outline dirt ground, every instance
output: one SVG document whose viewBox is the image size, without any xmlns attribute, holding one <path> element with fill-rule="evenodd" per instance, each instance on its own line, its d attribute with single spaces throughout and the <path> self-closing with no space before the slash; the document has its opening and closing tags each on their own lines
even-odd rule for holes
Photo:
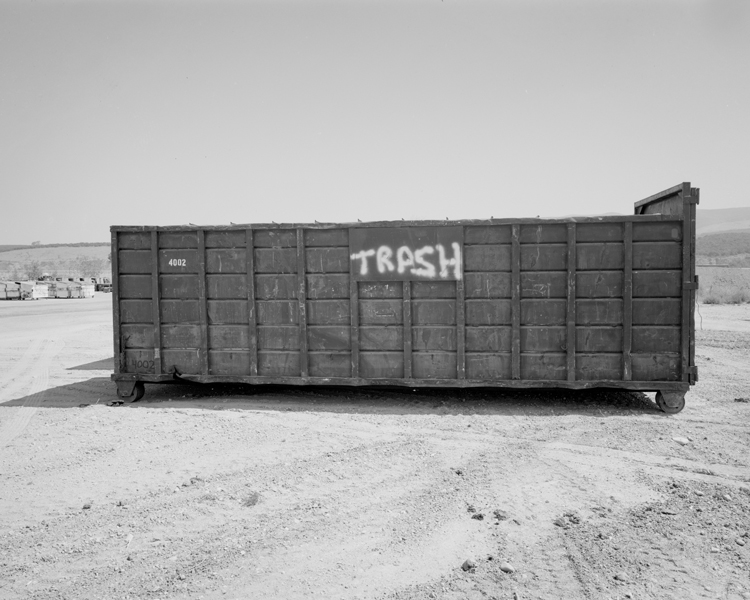
<svg viewBox="0 0 750 600">
<path fill-rule="evenodd" d="M 659 413 L 650 394 L 611 392 L 526 392 L 254 388 L 238 386 L 149 386 L 141 403 L 107 407 L 117 397 L 109 377 L 112 367 L 111 296 L 99 293 L 94 299 L 0 303 L 0 598 L 145 598 L 152 599 L 269 598 L 478 599 L 750 598 L 750 306 L 700 306 L 697 354 L 701 382 L 688 393 L 686 410 L 672 417 Z"/>
</svg>

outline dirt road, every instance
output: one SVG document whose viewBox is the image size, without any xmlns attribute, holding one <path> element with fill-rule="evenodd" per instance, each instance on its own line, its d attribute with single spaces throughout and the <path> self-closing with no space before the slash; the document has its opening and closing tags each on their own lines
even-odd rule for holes
<svg viewBox="0 0 750 600">
<path fill-rule="evenodd" d="M 393 391 L 277 388 L 150 386 L 142 402 L 113 408 L 105 405 L 116 397 L 109 376 L 112 366 L 110 295 L 98 294 L 95 299 L 0 303 L 0 598 L 314 598 L 451 599 L 750 598 L 750 402 L 734 401 L 750 397 L 750 306 L 702 306 L 697 351 L 701 382 L 688 393 L 686 410 L 674 417 L 661 414 L 647 395 L 610 392 Z"/>
</svg>

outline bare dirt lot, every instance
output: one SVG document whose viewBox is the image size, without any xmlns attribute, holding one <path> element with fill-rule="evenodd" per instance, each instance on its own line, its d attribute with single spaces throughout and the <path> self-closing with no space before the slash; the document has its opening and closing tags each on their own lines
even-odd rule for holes
<svg viewBox="0 0 750 600">
<path fill-rule="evenodd" d="M 116 399 L 112 382 L 111 296 L 98 293 L 95 299 L 0 303 L 0 598 L 374 598 L 391 599 L 750 598 L 750 305 L 699 307 L 697 345 L 700 382 L 688 393 L 686 410 L 672 417 L 658 412 L 651 395 L 614 392 L 536 392 L 380 390 L 149 386 L 142 402 L 110 408 L 107 403 Z"/>
</svg>

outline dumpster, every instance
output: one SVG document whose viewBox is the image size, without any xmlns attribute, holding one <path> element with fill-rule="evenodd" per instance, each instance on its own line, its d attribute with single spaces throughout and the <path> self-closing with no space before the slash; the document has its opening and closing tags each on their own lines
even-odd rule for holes
<svg viewBox="0 0 750 600">
<path fill-rule="evenodd" d="M 263 224 L 220 226 L 112 226 L 112 251 L 115 371 L 112 377 L 122 398 L 140 399 L 145 384 L 178 381 L 262 384 L 425 386 L 582 389 L 599 387 L 657 392 L 657 403 L 664 412 L 680 412 L 687 389 L 698 379 L 694 362 L 695 212 L 700 190 L 684 183 L 636 203 L 634 215 L 548 219 L 506 219 L 318 224 Z"/>
<path fill-rule="evenodd" d="M 12 300 L 21 299 L 21 285 L 19 282 L 9 281 L 0 282 L 0 289 L 3 293 L 0 295 L 1 299 Z"/>
<path fill-rule="evenodd" d="M 54 298 L 63 298 L 65 299 L 73 297 L 71 294 L 71 289 L 69 286 L 69 282 L 57 281 L 59 282 L 55 282 L 54 289 Z"/>
<path fill-rule="evenodd" d="M 49 294 L 48 285 L 45 283 L 37 281 L 25 281 L 23 282 L 18 282 L 20 286 L 21 296 L 22 299 L 35 299 L 48 298 Z"/>
<path fill-rule="evenodd" d="M 71 278 L 66 281 L 59 281 L 49 282 L 50 292 L 50 297 L 59 298 L 73 298 L 77 299 L 82 298 L 93 298 L 95 286 L 93 283 L 88 283 L 82 279 L 75 280 Z"/>
</svg>

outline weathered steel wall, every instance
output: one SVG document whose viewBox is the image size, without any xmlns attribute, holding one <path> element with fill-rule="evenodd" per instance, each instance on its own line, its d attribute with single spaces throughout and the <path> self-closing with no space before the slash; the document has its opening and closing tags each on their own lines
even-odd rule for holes
<svg viewBox="0 0 750 600">
<path fill-rule="evenodd" d="M 325 225 L 265 225 L 195 228 L 112 227 L 117 379 L 164 380 L 175 374 L 201 381 L 211 380 L 307 383 L 400 383 L 412 385 L 550 385 L 574 387 L 609 384 L 638 389 L 685 389 L 694 379 L 692 352 L 692 311 L 694 299 L 694 189 L 685 184 L 640 203 L 635 216 L 553 220 L 512 220 Z"/>
</svg>

